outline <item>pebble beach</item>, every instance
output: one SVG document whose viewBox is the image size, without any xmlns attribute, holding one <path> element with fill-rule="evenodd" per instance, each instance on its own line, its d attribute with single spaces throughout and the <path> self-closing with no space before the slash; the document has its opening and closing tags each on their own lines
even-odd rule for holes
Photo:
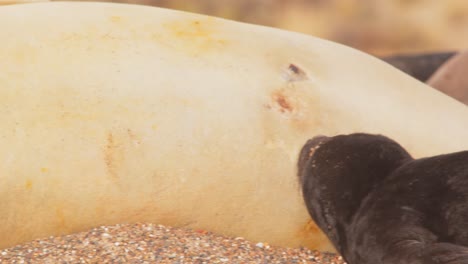
<svg viewBox="0 0 468 264">
<path fill-rule="evenodd" d="M 241 237 L 226 237 L 202 230 L 193 230 L 159 225 L 138 223 L 99 227 L 85 232 L 36 240 L 0 251 L 0 263 L 112 263 L 171 263 L 175 264 L 194 263 L 202 264 L 217 263 L 304 263 L 341 264 L 345 263 L 340 256 L 330 253 L 315 251 L 304 248 L 284 248 L 272 246 L 267 243 L 259 241 L 249 241 Z"/>
</svg>

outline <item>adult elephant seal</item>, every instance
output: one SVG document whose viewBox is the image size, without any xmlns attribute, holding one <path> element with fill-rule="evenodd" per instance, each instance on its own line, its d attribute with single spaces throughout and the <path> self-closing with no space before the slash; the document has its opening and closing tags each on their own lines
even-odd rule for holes
<svg viewBox="0 0 468 264">
<path fill-rule="evenodd" d="M 468 151 L 414 160 L 398 143 L 384 136 L 361 134 L 331 137 L 318 137 L 309 141 L 301 151 L 299 163 L 299 177 L 308 211 L 317 224 L 327 235 L 349 264 L 395 264 L 468 263 L 468 204 Z"/>
<path fill-rule="evenodd" d="M 428 155 L 468 148 L 468 107 L 430 88 L 377 59 L 343 46 L 309 36 L 209 17 L 150 7 L 101 3 L 51 2 L 0 7 L 0 169 L 0 248 L 40 237 L 76 232 L 100 225 L 142 221 L 207 230 L 283 246 L 305 246 L 316 249 L 332 249 L 331 245 L 311 221 L 303 202 L 295 177 L 297 157 L 304 141 L 311 135 L 349 133 L 362 131 L 392 135 L 415 155 Z"/>
</svg>

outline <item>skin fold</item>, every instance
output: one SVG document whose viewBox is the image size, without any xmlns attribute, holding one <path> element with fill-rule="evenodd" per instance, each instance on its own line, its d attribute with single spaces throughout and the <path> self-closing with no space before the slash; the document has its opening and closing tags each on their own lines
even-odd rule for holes
<svg viewBox="0 0 468 264">
<path fill-rule="evenodd" d="M 407 151 L 394 141 L 384 136 L 364 134 L 352 134 L 332 137 L 318 137 L 308 141 L 301 151 L 298 166 L 298 175 L 307 209 L 312 218 L 327 235 L 337 249 L 349 264 L 387 264 L 406 263 L 411 264 L 434 263 L 455 264 L 468 263 L 468 151 L 459 152 L 414 160 Z"/>
</svg>

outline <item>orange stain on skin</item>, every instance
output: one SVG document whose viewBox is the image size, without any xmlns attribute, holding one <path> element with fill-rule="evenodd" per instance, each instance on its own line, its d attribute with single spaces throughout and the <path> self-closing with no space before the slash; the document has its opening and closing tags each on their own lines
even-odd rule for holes
<svg viewBox="0 0 468 264">
<path fill-rule="evenodd" d="M 31 190 L 32 188 L 32 182 L 29 178 L 27 181 L 26 179 L 25 186 L 26 190 Z"/>
<path fill-rule="evenodd" d="M 64 213 L 62 208 L 57 207 L 55 211 L 57 222 L 58 230 L 63 231 L 67 229 L 66 224 Z"/>
<path fill-rule="evenodd" d="M 199 22 L 201 21 L 191 21 L 193 22 L 186 23 L 174 24 L 170 27 L 177 36 L 183 38 L 190 38 L 194 39 L 199 38 L 210 38 L 211 36 L 211 32 L 204 26 Z"/>
<path fill-rule="evenodd" d="M 208 18 L 203 20 L 189 20 L 175 21 L 164 25 L 174 37 L 171 38 L 171 46 L 189 53 L 189 55 L 195 56 L 203 52 L 205 52 L 218 49 L 227 44 L 226 40 L 216 36 L 217 31 L 215 27 L 217 23 L 213 23 L 212 19 Z"/>
<path fill-rule="evenodd" d="M 138 146 L 141 145 L 141 140 L 131 129 L 127 129 L 127 132 L 128 136 L 133 143 Z"/>
<path fill-rule="evenodd" d="M 119 16 L 111 16 L 109 19 L 110 21 L 114 23 L 118 23 L 122 21 L 122 18 Z"/>
<path fill-rule="evenodd" d="M 323 103 L 321 101 L 319 94 L 315 94 L 314 89 L 297 84 L 288 83 L 282 87 L 277 88 L 270 93 L 269 100 L 266 106 L 267 109 L 280 114 L 279 116 L 290 122 L 291 127 L 298 133 L 310 135 L 308 133 L 313 129 L 324 127 L 330 127 L 330 130 L 333 131 L 332 127 L 335 126 L 339 127 L 339 123 L 337 123 L 333 120 L 329 120 L 328 116 L 338 116 L 341 114 L 333 111 L 330 107 Z"/>
<path fill-rule="evenodd" d="M 274 94 L 274 98 L 276 102 L 280 107 L 280 111 L 283 112 L 290 112 L 294 109 L 293 108 L 292 106 L 286 97 L 283 94 L 279 93 L 275 95 Z"/>
<path fill-rule="evenodd" d="M 275 108 L 282 113 L 292 113 L 295 109 L 293 103 L 283 90 L 277 90 L 272 93 L 271 96 L 273 103 L 276 107 Z"/>
<path fill-rule="evenodd" d="M 314 249 L 321 248 L 322 250 L 321 246 L 326 245 L 331 245 L 331 244 L 325 234 L 318 227 L 313 220 L 309 220 L 303 227 L 303 228 L 299 230 L 298 235 L 304 242 L 303 243 L 307 248 Z M 328 251 L 334 251 L 333 247 L 328 249 Z"/>
<path fill-rule="evenodd" d="M 304 227 L 304 229 L 306 232 L 307 233 L 314 233 L 321 232 L 321 231 L 318 227 L 313 220 L 309 220 Z"/>
</svg>

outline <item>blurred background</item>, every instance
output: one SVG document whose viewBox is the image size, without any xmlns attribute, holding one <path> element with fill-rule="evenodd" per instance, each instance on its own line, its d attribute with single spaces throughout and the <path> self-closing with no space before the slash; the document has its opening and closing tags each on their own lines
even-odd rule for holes
<svg viewBox="0 0 468 264">
<path fill-rule="evenodd" d="M 158 6 L 221 17 L 234 20 L 280 28 L 309 34 L 344 44 L 378 56 L 384 56 L 399 53 L 416 53 L 468 49 L 468 0 L 118 0 L 109 2 L 131 3 Z"/>
</svg>

